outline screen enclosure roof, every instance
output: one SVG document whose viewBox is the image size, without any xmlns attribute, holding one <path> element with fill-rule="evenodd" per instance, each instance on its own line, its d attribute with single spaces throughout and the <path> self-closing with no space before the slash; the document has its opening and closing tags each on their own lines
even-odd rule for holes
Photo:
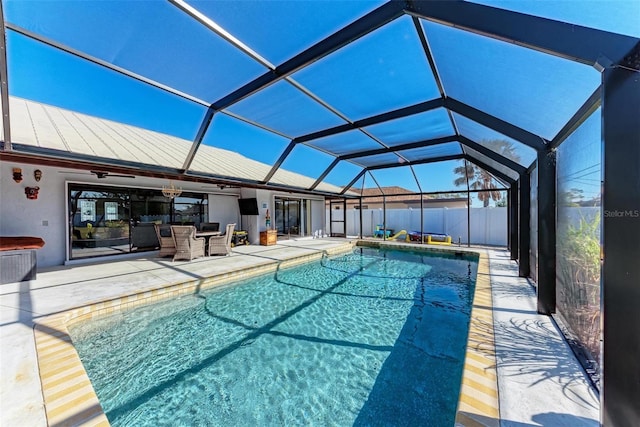
<svg viewBox="0 0 640 427">
<path fill-rule="evenodd" d="M 347 190 L 379 182 L 422 191 L 454 191 L 453 173 L 425 173 L 428 164 L 444 162 L 452 170 L 468 162 L 484 169 L 507 188 L 532 166 L 540 154 L 556 146 L 600 106 L 602 68 L 624 63 L 638 44 L 640 3 L 629 1 L 600 2 L 408 1 L 149 1 L 65 2 L 8 0 L 3 3 L 5 57 L 2 64 L 3 154 L 63 160 L 169 177 L 348 196 L 356 193 Z M 392 183 L 387 172 L 393 172 L 398 182 Z"/>
</svg>

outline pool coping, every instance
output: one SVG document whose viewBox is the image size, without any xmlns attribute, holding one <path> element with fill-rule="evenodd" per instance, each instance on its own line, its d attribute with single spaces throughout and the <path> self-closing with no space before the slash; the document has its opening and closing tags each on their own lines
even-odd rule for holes
<svg viewBox="0 0 640 427">
<path fill-rule="evenodd" d="M 347 252 L 364 241 L 351 241 L 339 246 L 311 254 L 307 254 L 239 270 L 232 271 L 201 279 L 171 283 L 149 290 L 91 303 L 47 316 L 39 320 L 34 326 L 34 336 L 47 425 L 102 426 L 110 425 L 68 332 L 68 328 L 74 324 L 178 296 L 191 294 L 235 281 L 249 278 L 317 260 L 324 256 Z M 491 286 L 488 274 L 489 269 L 488 258 L 482 250 L 462 250 L 479 255 L 479 262 L 463 376 L 455 425 L 468 427 L 483 426 L 493 427 L 498 426 L 499 414 L 495 357 L 493 333 L 491 312 Z M 464 248 L 423 245 L 389 244 L 382 243 L 375 246 L 425 250 L 450 253 Z M 365 242 L 363 246 L 371 246 L 370 242 Z"/>
</svg>

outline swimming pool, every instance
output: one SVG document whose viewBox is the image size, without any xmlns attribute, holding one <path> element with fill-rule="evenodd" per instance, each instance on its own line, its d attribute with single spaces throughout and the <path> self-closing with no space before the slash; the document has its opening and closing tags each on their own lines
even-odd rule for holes
<svg viewBox="0 0 640 427">
<path fill-rule="evenodd" d="M 331 258 L 220 288 L 130 311 L 74 327 L 69 331 L 111 425 L 385 425 L 453 425 L 458 396 L 477 264 L 474 258 L 438 256 L 425 252 L 395 251 L 358 248 L 354 253 Z"/>
</svg>

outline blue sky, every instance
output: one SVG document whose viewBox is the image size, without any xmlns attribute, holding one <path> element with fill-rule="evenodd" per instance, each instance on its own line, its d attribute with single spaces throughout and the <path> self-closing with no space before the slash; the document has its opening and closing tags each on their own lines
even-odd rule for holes
<svg viewBox="0 0 640 427">
<path fill-rule="evenodd" d="M 188 18 L 168 2 L 150 1 L 103 2 L 21 1 L 5 1 L 6 20 L 58 41 L 211 102 L 265 72 L 265 68 Z M 491 40 L 479 40 L 477 36 L 426 23 L 425 28 L 443 75 L 443 83 L 460 99 L 549 137 L 583 101 L 599 78 L 594 69 Z M 192 141 L 204 116 L 206 108 L 8 31 L 9 89 L 13 95 L 182 137 Z M 402 18 L 383 32 L 375 32 L 293 76 L 323 99 L 336 105 L 353 120 L 433 98 L 437 93 L 432 75 L 425 73 L 425 57 L 406 54 L 416 42 Z M 215 21 L 272 64 L 279 64 L 379 5 L 381 1 L 287 1 L 195 1 L 191 4 L 213 17 Z M 640 2 L 635 1 L 478 1 L 482 3 L 640 37 Z M 251 114 L 264 122 L 287 129 L 293 137 L 310 125 L 316 130 L 343 122 L 305 97 L 300 104 L 289 102 L 296 96 L 287 83 L 275 85 L 263 100 L 231 106 L 231 112 Z M 258 161 L 274 163 L 290 140 L 219 113 L 214 119 L 204 143 L 239 152 Z M 333 159 L 302 146 L 294 150 L 284 167 L 314 177 L 320 174 Z M 423 191 L 453 190 L 451 164 L 425 167 Z M 528 96 L 533 112 L 550 103 L 559 107 L 538 123 L 530 121 L 531 112 L 503 101 Z M 409 190 L 417 188 L 404 168 L 376 174 L 382 186 L 399 178 Z M 351 165 L 340 165 L 326 180 L 339 186 L 348 183 L 359 169 Z M 350 78 L 341 79 L 344 63 L 356 70 Z M 455 73 L 473 62 L 475 73 Z M 523 61 L 531 63 L 531 70 L 518 70 Z M 289 118 L 278 114 L 281 106 L 289 109 Z M 493 93 L 500 101 L 487 100 L 486 93 Z M 479 138 L 489 132 L 475 127 Z M 374 99 L 385 99 L 386 104 L 374 104 Z M 412 91 L 401 90 L 411 84 Z M 571 88 L 564 93 L 556 88 Z M 381 82 L 375 75 L 385 75 Z"/>
</svg>

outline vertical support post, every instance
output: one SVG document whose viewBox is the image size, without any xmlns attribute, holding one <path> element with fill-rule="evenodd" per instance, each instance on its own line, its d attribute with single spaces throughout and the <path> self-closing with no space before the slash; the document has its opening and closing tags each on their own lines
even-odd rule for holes
<svg viewBox="0 0 640 427">
<path fill-rule="evenodd" d="M 383 197 L 383 240 L 386 240 L 387 238 L 387 234 L 386 229 L 387 231 L 386 214 L 386 198 L 383 194 L 382 199 Z"/>
<path fill-rule="evenodd" d="M 530 259 L 529 255 L 530 247 L 530 230 L 529 226 L 530 220 L 530 178 L 528 173 L 520 174 L 518 182 L 519 186 L 519 251 L 518 249 L 519 256 L 519 277 L 528 277 L 530 273 Z M 540 263 L 545 262 L 541 258 Z"/>
<path fill-rule="evenodd" d="M 470 236 L 471 231 L 471 227 L 470 223 L 471 217 L 471 203 L 470 192 L 471 191 L 467 190 L 467 205 L 468 203 L 467 210 L 467 247 L 470 247 L 471 235 Z"/>
<path fill-rule="evenodd" d="M 548 315 L 555 313 L 556 303 L 556 158 L 555 151 L 549 150 L 538 151 L 537 162 L 538 190 L 538 204 L 537 215 L 538 229 L 537 233 L 538 241 L 538 255 L 539 259 L 537 277 L 537 313 Z M 529 260 L 529 253 L 521 255 L 521 260 L 526 256 Z M 522 225 L 530 229 L 528 223 Z"/>
<path fill-rule="evenodd" d="M 424 244 L 424 209 L 423 194 L 421 191 L 420 196 L 420 244 Z"/>
<path fill-rule="evenodd" d="M 470 233 L 470 213 L 471 205 L 470 192 L 469 177 L 470 171 L 473 172 L 475 166 L 471 166 L 465 158 L 464 162 L 465 166 L 465 175 L 467 187 L 467 246 L 470 247 L 470 242 L 471 238 Z"/>
<path fill-rule="evenodd" d="M 362 228 L 363 230 L 363 224 L 362 201 L 362 197 L 360 197 L 359 200 L 359 238 L 362 239 L 363 237 L 363 233 Z"/>
<path fill-rule="evenodd" d="M 511 220 L 512 222 L 511 213 L 511 186 L 508 191 L 507 189 L 506 195 L 507 205 L 507 247 L 510 252 L 512 251 L 512 246 L 511 225 L 512 227 Z"/>
<path fill-rule="evenodd" d="M 342 202 L 343 208 L 342 206 L 344 222 L 343 223 L 344 237 L 346 238 L 348 234 L 347 232 L 348 228 L 348 220 L 347 203 L 347 199 L 343 197 L 343 204 Z"/>
<path fill-rule="evenodd" d="M 519 248 L 519 208 L 519 193 L 518 182 L 516 182 L 511 185 L 509 192 L 510 196 L 509 212 L 510 220 L 510 230 L 509 228 L 511 247 L 510 246 L 511 253 L 511 260 L 518 260 L 519 256 L 518 254 Z"/>
<path fill-rule="evenodd" d="M 333 230 L 332 232 L 333 226 L 332 227 L 333 220 L 333 214 L 332 212 L 333 204 L 331 200 L 329 202 L 329 236 L 333 236 Z"/>
<path fill-rule="evenodd" d="M 603 228 L 602 239 L 604 256 L 601 279 L 601 315 L 603 330 L 603 338 L 601 408 L 601 423 L 606 426 L 640 426 L 640 371 L 637 367 L 640 354 L 640 166 L 640 73 L 623 67 L 605 68 L 603 75 L 602 125 L 603 149 Z"/>
</svg>

